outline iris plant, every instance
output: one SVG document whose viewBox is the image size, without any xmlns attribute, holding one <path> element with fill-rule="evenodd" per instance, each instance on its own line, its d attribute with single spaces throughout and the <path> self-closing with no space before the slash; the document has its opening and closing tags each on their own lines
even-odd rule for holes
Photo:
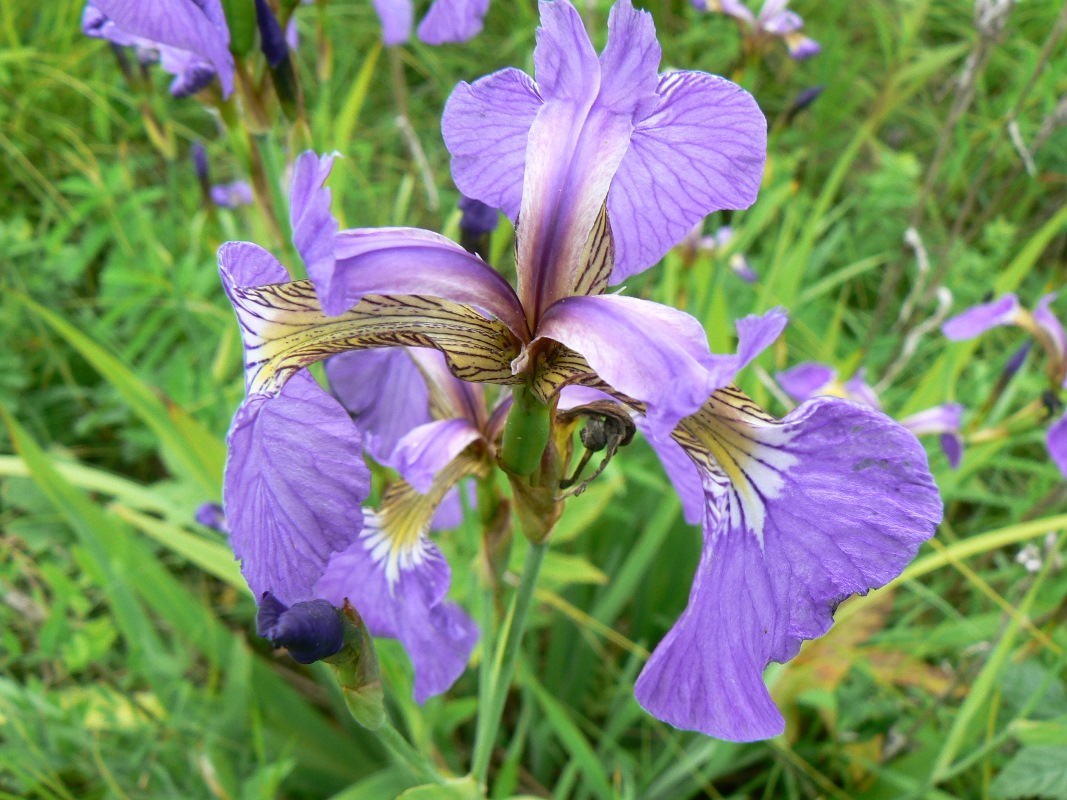
<svg viewBox="0 0 1067 800">
<path fill-rule="evenodd" d="M 1067 387 L 1067 335 L 1061 322 L 1051 310 L 1051 304 L 1056 297 L 1055 292 L 1042 297 L 1031 312 L 1021 305 L 1016 295 L 1008 293 L 993 301 L 977 305 L 946 321 L 942 327 L 943 335 L 952 340 L 964 340 L 976 337 L 996 327 L 1013 326 L 1021 328 L 1032 335 L 1044 352 L 1049 389 L 1040 404 L 1051 413 L 1061 405 L 1059 398 L 1061 390 Z M 1046 445 L 1051 458 L 1063 474 L 1067 477 L 1067 413 L 1051 424 L 1047 432 Z M 1024 347 L 1010 360 L 1005 372 L 1017 370 L 1028 353 L 1030 348 Z"/>
<path fill-rule="evenodd" d="M 759 14 L 755 15 L 739 0 L 693 0 L 693 5 L 700 10 L 711 10 L 731 16 L 738 20 L 746 32 L 746 38 L 754 43 L 755 47 L 760 48 L 765 41 L 771 38 L 779 38 L 784 41 L 792 58 L 796 60 L 801 60 L 813 57 L 822 50 L 816 41 L 802 34 L 803 20 L 799 15 L 787 8 L 789 0 L 765 0 Z"/>
<path fill-rule="evenodd" d="M 233 545 L 253 593 L 287 607 L 316 599 L 353 601 L 373 634 L 399 637 L 415 664 L 417 698 L 445 690 L 462 669 L 477 631 L 464 611 L 446 600 L 449 568 L 428 535 L 438 506 L 461 478 L 503 468 L 532 553 L 539 553 L 559 514 L 576 418 L 607 420 L 607 406 L 628 410 L 664 457 L 687 470 L 683 476 L 698 498 L 704 545 L 687 608 L 650 657 L 635 687 L 641 705 L 670 724 L 738 741 L 780 734 L 784 723 L 761 678 L 766 664 L 794 657 L 803 641 L 826 633 L 841 599 L 886 583 L 900 573 L 941 519 L 941 504 L 922 449 L 912 434 L 874 408 L 835 397 L 817 397 L 777 420 L 732 385 L 736 374 L 779 336 L 787 321 L 780 309 L 739 320 L 736 354 L 712 354 L 699 321 L 679 310 L 605 289 L 649 267 L 712 210 L 746 208 L 756 199 L 766 152 L 766 121 L 751 96 L 725 79 L 698 72 L 657 73 L 661 53 L 650 16 L 622 0 L 611 11 L 607 44 L 599 59 L 571 2 L 542 2 L 533 77 L 509 68 L 455 88 L 444 109 L 443 132 L 461 193 L 502 211 L 516 223 L 516 288 L 476 255 L 434 232 L 410 228 L 338 230 L 325 182 L 333 160 L 306 153 L 296 162 L 291 191 L 292 229 L 310 279 L 293 281 L 270 253 L 250 242 L 229 242 L 219 250 L 220 272 L 239 319 L 245 350 L 246 396 L 231 427 L 224 496 Z M 304 368 L 333 354 L 385 347 L 383 358 L 408 358 L 377 373 L 379 384 L 353 380 L 357 397 L 346 396 L 335 360 L 328 368 L 336 393 L 357 410 L 356 421 Z M 364 448 L 400 472 L 375 511 L 363 510 L 371 482 L 360 454 Z M 511 386 L 511 397 L 490 413 L 480 398 L 482 383 Z M 560 392 L 590 392 L 614 399 L 561 410 Z M 517 597 L 530 596 L 526 575 Z"/>
</svg>

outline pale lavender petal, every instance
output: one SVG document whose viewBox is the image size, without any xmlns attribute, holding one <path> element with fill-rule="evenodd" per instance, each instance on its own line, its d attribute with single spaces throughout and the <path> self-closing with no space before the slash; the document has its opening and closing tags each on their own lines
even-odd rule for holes
<svg viewBox="0 0 1067 800">
<path fill-rule="evenodd" d="M 763 682 L 762 673 L 769 661 L 786 661 L 796 655 L 803 640 L 821 636 L 830 628 L 837 604 L 849 595 L 882 586 L 900 573 L 941 520 L 941 504 L 922 449 L 911 434 L 878 411 L 837 398 L 819 398 L 803 404 L 780 423 L 748 424 L 720 443 L 736 461 L 739 486 L 731 485 L 722 473 L 703 471 L 707 496 L 704 548 L 686 611 L 655 650 L 636 684 L 637 699 L 651 713 L 675 726 L 738 742 L 767 738 L 782 733 L 785 725 Z"/>
<path fill-rule="evenodd" d="M 218 254 L 219 269 L 224 289 L 232 297 L 233 290 L 238 287 L 253 287 L 288 282 L 290 278 L 288 272 L 269 251 L 253 243 L 238 241 L 225 242 L 219 249 Z"/>
<path fill-rule="evenodd" d="M 666 473 L 681 501 L 684 517 L 687 523 L 692 525 L 699 524 L 703 518 L 705 506 L 705 497 L 700 472 L 696 465 L 679 444 L 669 437 L 659 438 L 652 436 L 644 417 L 639 415 L 634 420 L 636 427 L 643 433 L 662 464 Z"/>
<path fill-rule="evenodd" d="M 865 381 L 866 369 L 861 367 L 844 385 L 845 392 L 848 397 L 878 410 L 882 409 L 881 401 L 873 388 Z"/>
<path fill-rule="evenodd" d="M 472 84 L 460 83 L 453 91 L 446 103 L 442 119 L 442 135 L 452 157 L 451 168 L 454 181 L 463 194 L 500 209 L 514 222 L 518 215 L 521 201 L 527 142 L 531 126 L 543 101 L 533 80 L 520 70 L 508 68 L 479 79 Z"/>
<path fill-rule="evenodd" d="M 659 102 L 655 110 L 635 127 L 628 150 L 613 180 L 607 202 L 616 246 L 616 264 L 610 281 L 616 284 L 656 263 L 696 222 L 717 209 L 745 209 L 754 202 L 761 182 L 766 154 L 766 120 L 751 95 L 726 79 L 698 72 L 673 72 L 660 77 L 657 91 Z"/>
<path fill-rule="evenodd" d="M 238 410 L 228 436 L 229 453 L 224 478 L 224 503 L 231 543 L 249 586 L 256 598 L 269 591 L 287 605 L 309 599 L 332 554 L 345 550 L 357 539 L 362 523 L 361 507 L 370 492 L 370 475 L 361 458 L 362 443 L 359 431 L 339 403 L 322 390 L 310 375 L 303 371 L 293 376 L 275 398 L 253 395 Z"/>
<path fill-rule="evenodd" d="M 754 24 L 755 18 L 751 11 L 739 0 L 694 0 L 694 4 L 698 9 L 711 11 L 725 14 L 737 18 L 750 25 Z"/>
<path fill-rule="evenodd" d="M 660 54 L 650 14 L 634 11 L 627 0 L 615 4 L 609 22 L 609 42 L 604 52 L 605 66 L 617 67 L 639 82 L 628 90 L 613 76 L 603 73 L 577 10 L 568 3 L 540 2 L 542 24 L 535 49 L 536 79 L 545 102 L 530 129 L 516 249 L 519 295 L 530 318 L 536 320 L 551 303 L 573 293 L 581 278 L 582 254 L 628 145 L 637 113 L 650 105 L 653 85 L 642 76 L 655 74 Z M 635 59 L 626 58 L 631 49 Z"/>
<path fill-rule="evenodd" d="M 777 373 L 776 379 L 780 387 L 795 401 L 802 402 L 823 393 L 837 379 L 837 372 L 831 366 L 817 362 L 803 362 L 784 371 Z"/>
<path fill-rule="evenodd" d="M 412 0 L 372 0 L 382 25 L 383 35 L 383 42 L 386 46 L 401 45 L 409 39 L 413 25 L 414 14 Z"/>
<path fill-rule="evenodd" d="M 959 432 L 964 408 L 960 403 L 947 403 L 913 414 L 899 421 L 901 424 L 917 436 Z"/>
<path fill-rule="evenodd" d="M 418 38 L 428 44 L 435 45 L 464 42 L 474 37 L 482 30 L 484 17 L 488 10 L 490 0 L 435 0 L 417 29 Z"/>
<path fill-rule="evenodd" d="M 285 32 L 286 42 L 290 50 L 294 51 L 298 49 L 299 45 L 299 32 L 295 13 L 290 19 Z"/>
<path fill-rule="evenodd" d="M 195 54 L 210 64 L 218 74 L 226 98 L 233 90 L 234 62 L 229 50 L 229 33 L 219 0 L 157 0 L 151 4 L 137 0 L 93 0 L 92 4 L 118 27 L 129 35 Z"/>
<path fill-rule="evenodd" d="M 667 436 L 681 418 L 697 411 L 712 391 L 725 384 L 719 382 L 719 361 L 737 357 L 713 355 L 709 352 L 703 328 L 695 318 L 676 309 L 648 301 L 619 295 L 567 297 L 552 305 L 539 322 L 538 336 L 561 342 L 582 355 L 601 378 L 616 390 L 647 405 L 649 427 L 653 436 Z"/>
<path fill-rule="evenodd" d="M 427 348 L 416 348 L 409 351 L 412 359 L 418 367 L 430 390 L 431 412 L 437 419 L 462 418 L 474 423 L 476 427 L 482 428 L 487 420 L 487 413 L 484 385 L 463 381 L 452 374 L 444 357 L 439 351 Z"/>
<path fill-rule="evenodd" d="M 1050 293 L 1042 297 L 1039 301 L 1033 312 L 1034 321 L 1044 330 L 1061 361 L 1067 356 L 1067 335 L 1061 322 L 1050 309 L 1050 304 L 1056 297 L 1058 293 Z"/>
<path fill-rule="evenodd" d="M 211 186 L 210 195 L 213 203 L 217 206 L 231 209 L 252 204 L 254 200 L 252 188 L 246 181 L 235 181 L 230 183 Z"/>
<path fill-rule="evenodd" d="M 792 11 L 784 8 L 784 4 L 779 8 L 772 7 L 772 3 L 768 2 L 764 7 L 757 20 L 757 26 L 771 35 L 782 36 L 795 32 L 803 28 L 803 20 L 799 15 Z"/>
<path fill-rule="evenodd" d="M 1051 425 L 1047 433 L 1046 443 L 1049 454 L 1052 460 L 1067 479 L 1067 414 L 1066 414 Z"/>
<path fill-rule="evenodd" d="M 759 275 L 752 267 L 746 256 L 740 253 L 736 253 L 729 257 L 728 263 L 732 272 L 743 280 L 748 283 L 756 283 L 759 279 Z"/>
<path fill-rule="evenodd" d="M 201 525 L 223 533 L 228 533 L 228 528 L 222 506 L 219 503 L 210 502 L 204 503 L 197 507 L 194 517 L 197 523 Z"/>
<path fill-rule="evenodd" d="M 795 60 L 799 61 L 808 59 L 818 55 L 821 51 L 821 47 L 817 41 L 799 33 L 790 33 L 784 37 L 790 56 Z"/>
<path fill-rule="evenodd" d="M 332 191 L 324 186 L 337 155 L 333 153 L 319 157 L 312 151 L 305 151 L 296 160 L 293 169 L 290 191 L 290 220 L 294 245 L 304 262 L 309 276 L 316 284 L 316 289 L 322 299 L 318 287 L 320 282 L 329 280 L 334 271 L 335 263 L 335 239 L 339 226 L 331 211 Z M 323 302 L 325 313 L 337 314 L 345 309 L 335 310 L 326 309 Z"/>
<path fill-rule="evenodd" d="M 438 473 L 468 446 L 483 437 L 480 431 L 469 419 L 462 418 L 433 421 L 413 429 L 398 442 L 394 455 L 393 464 L 400 474 L 414 489 L 423 494 L 429 492 Z"/>
<path fill-rule="evenodd" d="M 344 552 L 333 556 L 324 576 L 316 588 L 317 596 L 339 605 L 347 598 L 358 610 L 372 635 L 396 638 L 402 643 L 414 666 L 415 676 L 414 695 L 419 703 L 448 689 L 462 673 L 478 636 L 477 627 L 462 609 L 445 599 L 452 578 L 449 566 L 437 547 L 424 535 L 401 560 L 392 560 L 391 546 L 380 529 L 378 516 L 368 512 L 364 531 L 359 540 Z"/>
<path fill-rule="evenodd" d="M 430 421 L 429 394 L 424 378 L 406 349 L 397 347 L 351 351 L 334 356 L 326 361 L 325 367 L 331 390 L 348 411 L 354 415 L 356 424 L 364 434 L 364 445 L 368 453 L 380 464 L 392 466 L 397 443 L 410 431 Z"/>
<path fill-rule="evenodd" d="M 1014 324 L 1019 318 L 1020 307 L 1017 297 L 1013 294 L 1007 294 L 995 301 L 974 306 L 960 314 L 949 319 L 942 326 L 943 335 L 952 340 L 966 340 L 977 336 L 997 326 Z"/>
</svg>

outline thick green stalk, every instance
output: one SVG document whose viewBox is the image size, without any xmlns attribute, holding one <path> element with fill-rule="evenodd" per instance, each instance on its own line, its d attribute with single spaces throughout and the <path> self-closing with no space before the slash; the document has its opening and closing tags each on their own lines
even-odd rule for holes
<svg viewBox="0 0 1067 800">
<path fill-rule="evenodd" d="M 411 769 L 420 780 L 424 780 L 430 783 L 443 784 L 445 780 L 430 761 L 412 745 L 407 740 L 387 719 L 383 725 L 375 733 L 383 744 L 401 761 Z"/>
<path fill-rule="evenodd" d="M 522 576 L 502 631 L 503 635 L 496 649 L 493 666 L 490 676 L 490 689 L 483 695 L 486 699 L 479 708 L 471 774 L 484 790 L 493 747 L 500 727 L 502 713 L 514 673 L 518 654 L 526 626 L 528 614 L 547 544 L 530 542 L 528 546 Z"/>
<path fill-rule="evenodd" d="M 516 475 L 525 476 L 532 474 L 539 466 L 550 436 L 550 409 L 544 404 L 525 386 L 515 386 L 513 390 L 513 402 L 505 424 L 501 454 L 501 458 L 506 469 Z"/>
</svg>

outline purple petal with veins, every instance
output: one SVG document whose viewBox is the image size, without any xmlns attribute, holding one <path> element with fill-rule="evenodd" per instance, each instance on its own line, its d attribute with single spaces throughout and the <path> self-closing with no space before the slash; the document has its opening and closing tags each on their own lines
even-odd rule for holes
<svg viewBox="0 0 1067 800">
<path fill-rule="evenodd" d="M 686 610 L 654 651 L 636 683 L 637 699 L 649 712 L 675 726 L 734 741 L 751 741 L 781 734 L 785 724 L 763 682 L 761 673 L 770 661 L 785 662 L 796 655 L 803 640 L 822 636 L 832 624 L 834 610 L 845 597 L 881 586 L 898 576 L 941 519 L 941 504 L 921 447 L 912 435 L 880 412 L 838 398 L 818 398 L 802 405 L 780 422 L 731 423 L 715 437 L 724 453 L 729 453 L 731 481 L 724 473 L 703 470 L 705 493 L 704 547 Z"/>
<path fill-rule="evenodd" d="M 608 198 L 609 211 L 616 242 L 616 264 L 610 281 L 616 284 L 654 264 L 698 221 L 715 210 L 748 208 L 755 200 L 761 181 L 766 153 L 766 122 L 752 95 L 723 78 L 696 72 L 672 72 L 661 77 L 657 89 L 658 104 L 652 113 L 636 125 L 629 149 L 617 173 Z"/>
<path fill-rule="evenodd" d="M 1066 414 L 1051 425 L 1048 430 L 1046 440 L 1047 449 L 1051 458 L 1065 478 L 1067 478 L 1067 414 Z"/>
</svg>

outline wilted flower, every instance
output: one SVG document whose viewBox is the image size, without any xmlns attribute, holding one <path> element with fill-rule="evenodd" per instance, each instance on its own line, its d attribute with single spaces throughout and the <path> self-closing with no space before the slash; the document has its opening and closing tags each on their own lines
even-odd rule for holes
<svg viewBox="0 0 1067 800">
<path fill-rule="evenodd" d="M 876 392 L 865 380 L 865 370 L 860 369 L 847 381 L 842 383 L 838 378 L 837 371 L 828 365 L 817 362 L 804 362 L 777 374 L 776 379 L 783 390 L 795 401 L 802 402 L 814 397 L 827 395 L 847 398 L 880 410 L 882 406 Z M 947 403 L 919 412 L 900 420 L 900 424 L 917 436 L 939 435 L 941 447 L 953 469 L 958 468 L 963 453 L 963 441 L 960 433 L 964 407 L 957 403 Z"/>
<path fill-rule="evenodd" d="M 230 36 L 220 0 L 154 0 L 150 3 L 139 0 L 90 0 L 85 7 L 82 20 L 83 32 L 90 36 L 107 40 L 116 45 L 135 47 L 142 62 L 158 58 L 163 69 L 176 77 L 169 88 L 175 97 L 189 96 L 204 88 L 218 75 L 224 98 L 233 91 L 234 61 L 229 49 Z"/>
<path fill-rule="evenodd" d="M 1017 326 L 1029 332 L 1044 350 L 1046 357 L 1046 370 L 1052 391 L 1050 407 L 1057 404 L 1059 391 L 1067 386 L 1067 336 L 1061 323 L 1051 310 L 1051 303 L 1056 297 L 1056 293 L 1045 294 L 1032 312 L 1022 307 L 1016 295 L 1009 293 L 993 301 L 976 305 L 946 321 L 942 327 L 943 335 L 952 340 L 970 339 L 998 326 Z M 1063 415 L 1049 427 L 1046 438 L 1046 445 L 1051 458 L 1063 474 L 1067 477 L 1067 415 Z M 1014 354 L 1005 371 L 1019 369 L 1029 350 L 1021 349 Z"/>
<path fill-rule="evenodd" d="M 693 0 L 693 5 L 700 10 L 709 10 L 732 16 L 739 20 L 759 47 L 767 39 L 774 37 L 782 39 L 785 43 L 792 59 L 801 60 L 815 56 L 822 50 L 819 44 L 802 33 L 803 21 L 799 15 L 787 8 L 789 0 L 765 0 L 759 13 L 756 17 L 740 0 Z"/>
<path fill-rule="evenodd" d="M 417 36 L 423 42 L 433 45 L 464 42 L 476 36 L 482 29 L 484 17 L 488 10 L 490 0 L 434 0 L 417 29 Z M 413 25 L 414 12 L 412 0 L 372 0 L 382 23 L 384 44 L 388 46 L 402 44 L 410 38 Z"/>
<path fill-rule="evenodd" d="M 297 162 L 292 189 L 292 231 L 311 280 L 287 282 L 283 267 L 252 243 L 230 242 L 220 250 L 220 272 L 240 321 L 245 348 L 247 396 L 232 426 L 224 496 L 234 544 L 254 593 L 270 592 L 285 603 L 356 596 L 365 586 L 388 587 L 374 596 L 414 659 L 450 628 L 463 640 L 462 612 L 446 604 L 447 566 L 426 536 L 430 511 L 460 474 L 496 444 L 499 429 L 467 417 L 446 436 L 421 437 L 412 448 L 404 496 L 363 517 L 368 487 L 360 430 L 340 404 L 320 389 L 303 367 L 340 351 L 399 346 L 438 349 L 453 376 L 464 381 L 515 386 L 499 458 L 516 485 L 544 464 L 545 438 L 528 437 L 518 455 L 509 457 L 509 431 L 551 416 L 560 389 L 574 384 L 603 391 L 638 414 L 654 445 L 688 462 L 688 479 L 697 486 L 705 544 L 687 609 L 654 652 L 635 686 L 638 699 L 653 714 L 673 724 L 740 741 L 776 735 L 784 724 L 761 678 L 767 662 L 792 659 L 803 640 L 824 634 L 841 599 L 883 584 L 897 576 L 941 518 L 940 502 L 921 448 L 910 433 L 873 408 L 835 398 L 816 398 L 777 421 L 731 385 L 736 373 L 776 339 L 787 322 L 781 310 L 738 320 L 738 353 L 712 355 L 699 322 L 680 310 L 604 290 L 655 263 L 699 220 L 716 209 L 747 207 L 756 197 L 765 156 L 766 123 L 752 97 L 729 81 L 694 71 L 656 75 L 660 54 L 650 16 L 622 0 L 611 10 L 608 44 L 598 60 L 577 12 L 569 2 L 542 3 L 534 79 L 512 68 L 457 87 L 444 110 L 443 131 L 458 189 L 516 219 L 517 291 L 486 263 L 439 234 L 409 227 L 339 231 L 324 184 L 333 160 L 306 154 Z M 399 437 L 387 456 L 400 466 L 404 423 L 388 434 Z"/>
</svg>

